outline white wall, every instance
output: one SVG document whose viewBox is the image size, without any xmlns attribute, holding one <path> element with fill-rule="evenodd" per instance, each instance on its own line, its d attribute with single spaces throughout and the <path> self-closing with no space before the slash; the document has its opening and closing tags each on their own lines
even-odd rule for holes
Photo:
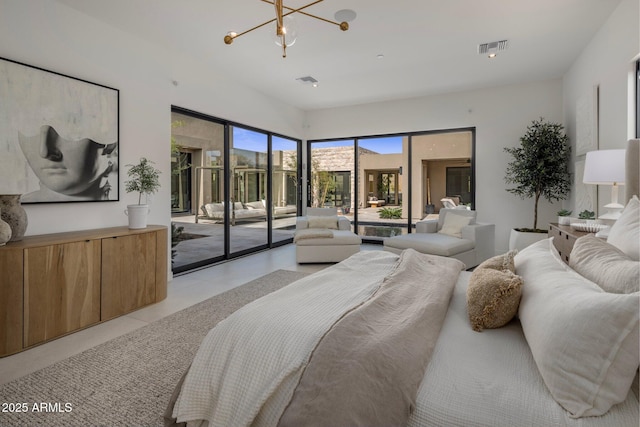
<svg viewBox="0 0 640 427">
<path fill-rule="evenodd" d="M 303 111 L 268 99 L 261 94 L 216 75 L 192 59 L 181 57 L 93 19 L 72 9 L 49 0 L 0 0 L 0 57 L 9 59 L 119 89 L 120 93 L 120 202 L 24 205 L 30 220 L 26 235 L 42 234 L 123 225 L 128 223 L 123 211 L 129 203 L 137 203 L 135 195 L 124 193 L 125 164 L 135 163 L 142 155 L 153 160 L 162 171 L 160 191 L 153 197 L 149 223 L 170 225 L 170 106 L 175 105 L 298 138 L 302 135 Z M 0 194 L 7 183 L 0 182 Z M 178 86 L 173 85 L 172 80 L 178 81 Z"/>
<path fill-rule="evenodd" d="M 476 206 L 479 222 L 496 223 L 496 252 L 507 251 L 510 229 L 514 227 L 533 227 L 533 200 L 523 200 L 505 191 L 504 174 L 509 157 L 502 148 L 517 146 L 521 137 L 532 120 L 542 117 L 551 121 L 562 123 L 562 82 L 558 79 L 548 81 L 486 89 L 474 91 L 341 108 L 314 111 L 308 112 L 305 127 L 307 139 L 358 136 L 468 127 L 476 126 Z M 546 228 L 547 223 L 554 220 L 559 204 L 552 205 L 544 201 L 539 206 L 539 228 Z"/>
<path fill-rule="evenodd" d="M 623 0 L 566 73 L 563 80 L 563 94 L 565 125 L 573 145 L 573 157 L 575 162 L 576 112 L 576 102 L 584 93 L 588 93 L 594 85 L 599 85 L 599 149 L 609 149 L 624 148 L 628 139 L 634 137 L 635 121 L 633 103 L 628 103 L 628 96 L 634 97 L 635 77 L 630 79 L 628 74 L 634 71 L 634 59 L 640 52 L 640 8 L 638 0 Z M 610 202 L 610 187 L 599 186 L 599 214 L 606 211 L 602 206 Z M 577 160 L 585 159 L 582 154 Z M 621 190 L 620 200 L 624 195 Z"/>
</svg>

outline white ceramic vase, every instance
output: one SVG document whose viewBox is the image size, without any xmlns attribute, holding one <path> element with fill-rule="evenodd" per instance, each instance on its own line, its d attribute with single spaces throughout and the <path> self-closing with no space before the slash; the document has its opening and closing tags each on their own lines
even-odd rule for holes
<svg viewBox="0 0 640 427">
<path fill-rule="evenodd" d="M 141 204 L 137 205 L 127 205 L 127 209 L 123 212 L 128 216 L 129 225 L 129 229 L 143 229 L 147 227 L 147 217 L 150 210 L 148 204 Z"/>
</svg>

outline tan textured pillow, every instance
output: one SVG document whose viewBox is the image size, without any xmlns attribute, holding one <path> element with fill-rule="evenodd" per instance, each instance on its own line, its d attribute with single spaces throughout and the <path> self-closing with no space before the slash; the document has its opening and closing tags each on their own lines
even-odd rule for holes
<svg viewBox="0 0 640 427">
<path fill-rule="evenodd" d="M 507 324 L 517 313 L 521 296 L 523 283 L 521 278 L 510 271 L 503 271 L 490 268 L 476 268 L 471 276 L 467 290 L 467 308 L 470 321 L 473 330 L 480 332 L 484 329 L 498 328 Z"/>
<path fill-rule="evenodd" d="M 463 237 L 461 234 L 463 227 L 469 225 L 473 217 L 469 216 L 457 215 L 450 212 L 445 216 L 443 225 L 440 231 L 437 232 L 459 238 Z"/>
<path fill-rule="evenodd" d="M 308 228 L 319 228 L 334 229 L 338 229 L 338 217 L 334 215 L 328 216 L 308 216 Z"/>
<path fill-rule="evenodd" d="M 515 273 L 515 269 L 514 258 L 518 251 L 514 249 L 504 254 L 495 256 L 486 260 L 476 267 L 476 269 L 488 268 L 496 270 L 506 271 L 510 271 Z"/>
<path fill-rule="evenodd" d="M 592 235 L 586 235 L 577 239 L 571 252 L 569 266 L 582 276 L 594 282 L 604 290 L 611 293 L 631 293 L 640 291 L 640 262 L 633 260 L 618 248 Z"/>
</svg>

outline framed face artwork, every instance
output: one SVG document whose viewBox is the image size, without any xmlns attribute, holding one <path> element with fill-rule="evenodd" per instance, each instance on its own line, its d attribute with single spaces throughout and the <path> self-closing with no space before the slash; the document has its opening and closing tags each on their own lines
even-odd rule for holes
<svg viewBox="0 0 640 427">
<path fill-rule="evenodd" d="M 0 58 L 0 163 L 0 194 L 22 194 L 21 203 L 43 203 L 115 201 L 119 199 L 118 154 L 119 130 L 119 90 L 9 60 Z"/>
</svg>

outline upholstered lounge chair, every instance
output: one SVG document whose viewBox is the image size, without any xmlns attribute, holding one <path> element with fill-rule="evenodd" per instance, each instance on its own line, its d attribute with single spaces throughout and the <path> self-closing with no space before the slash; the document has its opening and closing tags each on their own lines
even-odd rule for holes
<svg viewBox="0 0 640 427">
<path fill-rule="evenodd" d="M 360 251 L 361 238 L 351 231 L 351 225 L 349 219 L 343 216 L 338 216 L 336 208 L 307 208 L 307 216 L 296 217 L 296 233 L 294 239 L 296 246 L 296 262 L 301 263 L 333 263 L 341 261 Z"/>
<path fill-rule="evenodd" d="M 441 209 L 438 219 L 423 220 L 416 223 L 416 232 L 410 234 L 395 236 L 384 240 L 384 249 L 398 254 L 405 249 L 411 248 L 423 253 L 456 258 L 463 262 L 469 268 L 476 266 L 485 260 L 495 255 L 495 224 L 480 224 L 475 222 L 476 211 L 456 209 Z M 469 225 L 463 225 L 468 221 Z"/>
</svg>

